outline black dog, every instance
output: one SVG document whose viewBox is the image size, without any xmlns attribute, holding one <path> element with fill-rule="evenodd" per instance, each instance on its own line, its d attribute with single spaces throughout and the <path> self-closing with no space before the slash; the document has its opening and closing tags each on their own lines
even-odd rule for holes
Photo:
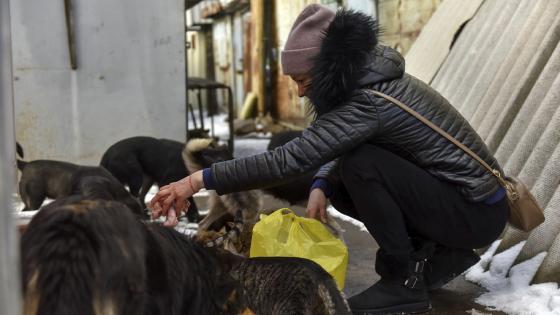
<svg viewBox="0 0 560 315">
<path fill-rule="evenodd" d="M 22 174 L 19 184 L 19 192 L 25 206 L 23 211 L 28 210 L 39 209 L 46 197 L 57 199 L 74 194 L 89 195 L 93 198 L 98 198 L 118 201 L 123 203 L 129 207 L 132 212 L 138 215 L 142 215 L 143 211 L 140 205 L 134 197 L 104 168 L 95 166 L 83 166 L 61 161 L 45 160 L 38 160 L 27 162 L 17 159 L 17 165 Z"/>
<path fill-rule="evenodd" d="M 152 137 L 133 137 L 121 140 L 109 147 L 102 157 L 100 165 L 104 167 L 108 170 L 123 184 L 128 186 L 130 191 L 134 196 L 138 197 L 141 204 L 145 207 L 145 197 L 151 187 L 154 183 L 161 187 L 173 182 L 177 181 L 189 175 L 181 156 L 184 144 L 180 142 L 172 140 L 151 138 Z M 199 219 L 198 209 L 192 197 L 189 200 L 191 204 L 187 213 L 189 221 L 196 223 Z"/>
<path fill-rule="evenodd" d="M 56 201 L 44 207 L 31 221 L 21 240 L 22 266 L 22 278 L 24 298 L 24 314 L 54 315 L 59 314 L 131 314 L 240 314 L 240 308 L 236 293 L 236 281 L 222 268 L 217 255 L 206 254 L 207 250 L 183 237 L 175 231 L 156 225 L 145 225 L 131 215 L 120 203 L 88 200 L 78 196 L 72 197 Z"/>
<path fill-rule="evenodd" d="M 301 204 L 308 200 L 309 190 L 312 184 L 314 175 L 318 170 L 318 169 L 299 176 L 284 184 L 264 189 L 265 192 L 270 194 L 276 198 L 287 201 L 291 204 Z M 273 135 L 266 150 L 272 150 L 285 144 L 292 140 L 300 137 L 302 133 L 301 131 L 285 131 Z"/>
</svg>

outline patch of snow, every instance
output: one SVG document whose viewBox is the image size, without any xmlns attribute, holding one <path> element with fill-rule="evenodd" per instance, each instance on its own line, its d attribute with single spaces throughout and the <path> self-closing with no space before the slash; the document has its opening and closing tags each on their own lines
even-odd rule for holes
<svg viewBox="0 0 560 315">
<path fill-rule="evenodd" d="M 342 221 L 350 223 L 356 226 L 361 230 L 359 231 L 368 232 L 364 224 L 361 222 L 338 211 L 332 206 L 327 207 L 328 216 L 329 215 Z"/>
<path fill-rule="evenodd" d="M 14 193 L 12 196 L 12 212 L 17 214 L 22 213 L 22 214 L 29 213 L 34 213 L 33 210 L 37 210 L 39 209 L 35 209 L 27 211 L 22 211 L 22 210 L 25 206 L 19 195 L 20 194 Z M 46 205 L 54 201 L 54 199 L 46 198 L 41 206 L 41 207 Z"/>
<path fill-rule="evenodd" d="M 466 313 L 473 315 L 493 315 L 490 313 L 482 312 L 475 309 L 470 309 L 472 310 L 467 310 Z"/>
<path fill-rule="evenodd" d="M 467 280 L 477 283 L 486 288 L 489 292 L 483 294 L 474 301 L 485 306 L 492 311 L 501 311 L 514 315 L 560 315 L 560 291 L 557 283 L 548 283 L 529 285 L 542 262 L 546 256 L 546 252 L 541 253 L 532 258 L 516 265 L 512 265 L 525 243 L 524 241 L 499 254 L 493 256 L 500 242 L 496 241 L 491 246 L 486 253 L 481 256 L 481 261 L 467 271 L 465 275 Z M 490 268 L 486 271 L 488 264 Z"/>
<path fill-rule="evenodd" d="M 267 151 L 267 149 L 270 139 L 262 138 L 249 138 L 251 139 L 236 138 L 234 146 L 234 157 L 238 158 L 245 157 L 261 153 Z"/>
</svg>

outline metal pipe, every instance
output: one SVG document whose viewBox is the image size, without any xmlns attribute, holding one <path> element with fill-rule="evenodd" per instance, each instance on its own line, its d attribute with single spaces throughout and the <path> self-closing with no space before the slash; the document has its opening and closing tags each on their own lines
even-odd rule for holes
<svg viewBox="0 0 560 315">
<path fill-rule="evenodd" d="M 201 129 L 203 130 L 205 129 L 204 122 L 203 106 L 201 96 L 201 88 L 197 89 L 197 97 L 199 108 L 199 116 L 201 125 Z"/>
<path fill-rule="evenodd" d="M 188 50 L 187 46 L 188 41 L 187 30 L 188 30 L 187 23 L 186 11 L 189 7 L 187 3 L 189 0 L 184 0 L 183 5 L 183 18 L 184 38 L 185 48 L 184 52 L 185 72 L 185 129 L 185 135 L 186 143 L 189 139 L 188 136 L 189 124 L 188 120 L 189 112 L 189 105 L 192 111 L 192 106 L 189 102 L 189 92 L 188 85 L 189 87 L 188 79 L 189 75 L 188 74 Z M 194 113 L 192 116 L 194 117 Z M 196 124 L 195 127 L 196 130 Z"/>
<path fill-rule="evenodd" d="M 1 34 L 0 45 L 0 171 L 0 314 L 11 315 L 21 314 L 21 305 L 19 267 L 19 249 L 12 211 L 14 206 L 12 200 L 16 182 L 15 171 L 15 141 L 12 64 L 11 47 L 10 1 L 0 1 L 0 30 Z"/>
<path fill-rule="evenodd" d="M 76 50 L 75 33 L 75 29 L 74 24 L 75 26 L 74 15 L 74 9 L 71 0 L 64 0 L 65 13 L 65 17 L 67 33 L 67 39 L 69 51 L 70 61 L 72 71 L 77 69 L 77 57 Z"/>
<path fill-rule="evenodd" d="M 274 77 L 273 79 L 272 58 L 272 27 L 271 27 L 273 16 L 273 5 L 272 1 L 265 1 L 263 5 L 264 16 L 263 45 L 264 56 L 263 60 L 262 71 L 264 79 L 264 114 L 271 113 L 272 107 L 272 97 L 274 92 L 273 83 Z"/>
<path fill-rule="evenodd" d="M 234 148 L 234 118 L 233 99 L 233 95 L 231 87 L 227 87 L 228 95 L 228 114 L 229 134 L 228 147 L 230 151 L 230 152 L 233 156 Z"/>
</svg>

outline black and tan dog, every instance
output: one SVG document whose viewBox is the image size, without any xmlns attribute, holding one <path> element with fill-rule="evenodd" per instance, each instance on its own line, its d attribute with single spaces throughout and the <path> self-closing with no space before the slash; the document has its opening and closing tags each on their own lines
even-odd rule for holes
<svg viewBox="0 0 560 315">
<path fill-rule="evenodd" d="M 102 158 L 100 164 L 108 170 L 124 185 L 128 186 L 130 191 L 134 196 L 138 197 L 143 207 L 145 207 L 144 201 L 147 193 L 154 183 L 160 187 L 164 186 L 172 182 L 177 181 L 189 175 L 182 158 L 182 151 L 185 145 L 177 141 L 165 139 L 158 139 L 150 137 L 130 137 L 117 142 L 107 149 Z M 187 215 L 190 222 L 197 222 L 199 219 L 198 209 L 193 199 L 189 197 L 190 205 Z"/>
<path fill-rule="evenodd" d="M 21 172 L 21 176 L 19 184 L 19 193 L 24 204 L 25 205 L 23 211 L 30 210 L 39 209 L 46 198 L 58 199 L 64 197 L 75 194 L 108 200 L 112 200 L 121 202 L 128 206 L 132 212 L 138 215 L 143 215 L 143 211 L 137 200 L 126 190 L 122 184 L 104 168 L 96 166 L 84 166 L 62 161 L 46 160 L 38 160 L 27 162 L 18 159 L 17 164 L 18 168 Z"/>
<path fill-rule="evenodd" d="M 90 315 L 99 314 L 241 314 L 241 303 L 236 294 L 237 283 L 222 266 L 219 258 L 172 230 L 155 225 L 145 225 L 131 215 L 120 203 L 88 200 L 81 197 L 73 196 L 52 203 L 42 208 L 30 223 L 21 240 L 24 311 L 25 315 L 86 314 Z"/>
<path fill-rule="evenodd" d="M 153 224 L 143 224 L 128 212 L 121 203 L 89 200 L 78 197 L 71 197 L 48 204 L 33 218 L 21 240 L 24 315 L 77 314 L 155 314 L 295 314 L 317 315 L 326 314 L 350 314 L 347 304 L 328 273 L 311 261 L 294 258 L 263 258 L 247 259 L 206 247 L 171 229 Z"/>
</svg>

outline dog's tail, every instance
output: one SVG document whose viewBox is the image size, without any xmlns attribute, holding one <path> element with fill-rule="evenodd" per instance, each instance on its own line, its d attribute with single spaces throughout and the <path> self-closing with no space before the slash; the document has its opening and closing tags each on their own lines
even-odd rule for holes
<svg viewBox="0 0 560 315">
<path fill-rule="evenodd" d="M 23 159 L 24 157 L 24 153 L 23 148 L 17 141 L 16 143 L 16 151 L 18 156 Z"/>
<path fill-rule="evenodd" d="M 22 147 L 17 141 L 16 143 L 16 152 L 19 157 L 17 160 L 17 167 L 21 172 L 25 166 L 26 165 L 29 163 L 22 160 L 24 157 L 24 152 Z M 21 159 L 19 159 L 20 157 Z"/>
<path fill-rule="evenodd" d="M 65 199 L 58 200 L 44 207 L 32 220 L 22 238 L 21 244 L 24 303 L 24 314 L 121 314 L 133 295 L 125 293 L 131 290 L 140 290 L 145 272 L 142 269 L 143 254 L 139 246 L 133 246 L 143 238 L 142 229 L 134 229 L 135 223 L 140 224 L 124 206 L 117 202 L 95 201 L 87 200 L 76 195 Z"/>
</svg>

